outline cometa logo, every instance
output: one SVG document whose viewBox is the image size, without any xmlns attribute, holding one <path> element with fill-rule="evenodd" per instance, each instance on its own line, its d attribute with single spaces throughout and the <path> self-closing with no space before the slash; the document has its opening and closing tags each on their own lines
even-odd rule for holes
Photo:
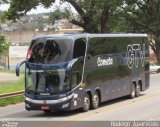
<svg viewBox="0 0 160 127">
<path fill-rule="evenodd" d="M 113 58 L 110 58 L 110 57 L 107 59 L 103 59 L 99 57 L 98 57 L 97 61 L 97 65 L 100 67 L 101 66 L 106 66 L 114 64 L 113 63 Z"/>
</svg>

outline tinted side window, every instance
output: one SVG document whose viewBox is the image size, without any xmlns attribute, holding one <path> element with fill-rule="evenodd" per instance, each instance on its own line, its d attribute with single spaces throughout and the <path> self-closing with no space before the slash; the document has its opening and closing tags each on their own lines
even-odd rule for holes
<svg viewBox="0 0 160 127">
<path fill-rule="evenodd" d="M 116 39 L 110 38 L 100 38 L 96 37 L 98 38 L 92 38 L 90 39 L 89 48 L 89 55 L 91 55 L 93 57 L 99 55 L 108 54 L 117 53 L 118 51 L 118 47 L 117 47 L 118 45 L 114 43 L 117 43 L 117 39 L 115 38 Z"/>
<path fill-rule="evenodd" d="M 102 54 L 105 54 L 105 50 L 106 44 L 104 39 L 100 38 L 91 38 L 90 41 L 89 45 L 89 49 L 88 54 L 89 52 L 90 57 L 94 57 L 94 56 Z"/>
<path fill-rule="evenodd" d="M 132 40 L 128 40 L 131 38 L 115 37 L 106 37 L 102 38 L 94 37 L 96 38 L 92 38 L 90 39 L 89 48 L 89 52 L 88 50 L 89 55 L 91 55 L 93 57 L 98 55 L 111 54 L 118 53 L 122 53 L 127 51 L 127 46 L 129 42 L 132 42 Z"/>
<path fill-rule="evenodd" d="M 86 44 L 86 39 L 85 38 L 81 38 L 76 40 L 75 41 L 73 53 L 73 58 L 79 58 L 77 57 L 85 56 Z"/>
</svg>

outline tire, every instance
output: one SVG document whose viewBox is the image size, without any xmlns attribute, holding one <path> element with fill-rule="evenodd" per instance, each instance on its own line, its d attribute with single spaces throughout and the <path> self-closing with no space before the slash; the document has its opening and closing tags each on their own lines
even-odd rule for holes
<svg viewBox="0 0 160 127">
<path fill-rule="evenodd" d="M 92 106 L 93 109 L 97 109 L 99 107 L 100 99 L 98 92 L 95 92 L 94 97 L 93 95 Z"/>
<path fill-rule="evenodd" d="M 160 69 L 159 69 L 155 72 L 159 73 L 160 71 Z"/>
<path fill-rule="evenodd" d="M 131 86 L 131 90 L 129 98 L 130 97 L 131 99 L 135 98 L 136 94 L 136 88 L 134 82 Z"/>
<path fill-rule="evenodd" d="M 141 90 L 140 87 L 141 89 L 139 82 L 136 87 L 135 95 L 136 97 L 140 96 L 140 92 Z"/>
<path fill-rule="evenodd" d="M 87 112 L 90 108 L 90 102 L 91 104 L 90 99 L 90 98 L 88 94 L 86 93 L 83 100 L 83 106 L 82 110 L 83 112 Z"/>
</svg>

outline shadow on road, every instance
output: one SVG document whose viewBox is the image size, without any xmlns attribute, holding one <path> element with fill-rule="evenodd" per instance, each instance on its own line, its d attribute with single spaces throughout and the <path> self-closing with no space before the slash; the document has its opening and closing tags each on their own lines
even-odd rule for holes
<svg viewBox="0 0 160 127">
<path fill-rule="evenodd" d="M 68 117 L 83 113 L 79 108 L 78 110 L 68 111 L 63 111 L 48 113 L 47 114 L 41 111 L 26 111 L 19 113 L 7 116 L 7 118 L 51 118 L 56 117 L 54 118 Z M 123 97 L 116 99 L 101 103 L 99 108 L 104 108 L 102 107 L 110 106 L 117 103 L 124 102 L 129 100 L 128 96 L 124 96 L 126 97 Z M 146 94 L 142 94 L 139 96 L 143 96 Z M 132 99 L 133 102 L 136 100 Z"/>
<path fill-rule="evenodd" d="M 132 100 L 134 103 L 134 99 L 131 99 L 127 96 L 123 96 L 125 97 L 122 97 L 115 99 L 104 102 L 100 105 L 100 107 L 104 107 L 108 105 L 112 105 L 116 103 L 123 102 L 130 100 Z M 139 98 L 140 97 L 146 95 L 144 94 L 140 94 Z"/>
</svg>

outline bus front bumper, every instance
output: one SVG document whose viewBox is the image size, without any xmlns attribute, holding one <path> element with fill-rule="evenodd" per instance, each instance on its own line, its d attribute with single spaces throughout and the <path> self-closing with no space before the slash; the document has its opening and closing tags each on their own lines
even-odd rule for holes
<svg viewBox="0 0 160 127">
<path fill-rule="evenodd" d="M 26 110 L 30 111 L 31 110 L 48 110 L 52 111 L 65 110 L 71 110 L 71 105 L 73 94 L 72 95 L 65 97 L 55 100 L 37 100 L 26 97 L 25 98 L 25 106 Z"/>
</svg>

